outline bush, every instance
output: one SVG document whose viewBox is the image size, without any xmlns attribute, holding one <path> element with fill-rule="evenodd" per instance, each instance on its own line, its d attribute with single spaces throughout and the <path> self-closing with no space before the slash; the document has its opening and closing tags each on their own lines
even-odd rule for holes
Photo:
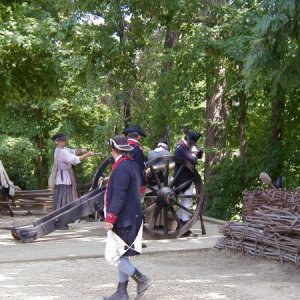
<svg viewBox="0 0 300 300">
<path fill-rule="evenodd" d="M 241 207 L 242 193 L 244 189 L 243 179 L 244 177 L 244 165 L 242 160 L 238 157 L 232 159 L 230 158 L 224 158 L 213 170 L 213 175 L 207 183 L 206 182 L 205 188 L 207 196 L 211 199 L 210 206 L 206 208 L 205 214 L 209 216 L 225 220 L 239 220 L 241 212 Z"/>
<path fill-rule="evenodd" d="M 29 139 L 21 137 L 17 138 L 12 137 L 5 135 L 0 135 L 0 158 L 8 174 L 8 175 L 15 185 L 19 186 L 23 189 L 33 189 L 36 185 L 36 179 L 34 175 L 36 164 L 36 160 L 38 156 L 39 152 L 30 141 Z"/>
</svg>

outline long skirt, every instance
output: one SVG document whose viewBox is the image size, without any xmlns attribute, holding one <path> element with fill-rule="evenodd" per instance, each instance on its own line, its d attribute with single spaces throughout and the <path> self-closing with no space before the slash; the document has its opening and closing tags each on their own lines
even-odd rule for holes
<svg viewBox="0 0 300 300">
<path fill-rule="evenodd" d="M 62 207 L 75 200 L 74 193 L 72 187 L 72 185 L 56 185 L 55 188 L 53 204 L 53 210 L 56 210 Z"/>
</svg>

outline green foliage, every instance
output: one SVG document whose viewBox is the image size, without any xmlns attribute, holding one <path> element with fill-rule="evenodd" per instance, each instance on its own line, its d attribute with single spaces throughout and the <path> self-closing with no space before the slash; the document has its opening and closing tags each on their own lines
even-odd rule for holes
<svg viewBox="0 0 300 300">
<path fill-rule="evenodd" d="M 299 33 L 298 35 L 300 6 L 298 1 L 290 0 L 281 0 L 279 1 L 262 1 L 262 10 L 257 10 L 257 23 L 253 30 L 253 39 L 250 50 L 246 58 L 244 73 L 247 79 L 247 88 L 254 84 L 261 86 L 272 85 L 272 93 L 276 94 L 279 86 L 287 91 L 294 87 L 299 88 L 299 76 L 300 72 L 299 63 L 300 59 L 299 42 Z"/>
<path fill-rule="evenodd" d="M 109 137 L 122 132 L 126 123 L 139 123 L 149 135 L 143 142 L 145 149 L 152 147 L 155 142 L 164 136 L 166 126 L 170 125 L 172 149 L 182 135 L 182 125 L 187 123 L 193 128 L 203 133 L 208 132 L 207 99 L 220 96 L 227 111 L 224 120 L 215 115 L 220 130 L 216 139 L 220 142 L 212 147 L 220 153 L 221 161 L 214 166 L 212 178 L 206 182 L 208 195 L 212 198 L 212 206 L 207 208 L 210 215 L 226 219 L 233 219 L 241 212 L 241 191 L 261 186 L 257 176 L 263 171 L 272 173 L 276 164 L 282 166 L 282 175 L 287 188 L 300 186 L 299 87 L 300 80 L 299 21 L 300 4 L 294 0 L 251 1 L 157 0 L 150 1 L 124 0 L 103 1 L 89 0 L 67 1 L 63 0 L 39 1 L 2 1 L 0 5 L 0 115 L 1 150 L 0 154 L 14 181 L 24 187 L 34 187 L 35 160 L 40 153 L 45 164 L 43 172 L 46 178 L 53 156 L 53 145 L 49 137 L 57 131 L 67 132 L 71 139 L 71 147 L 81 147 L 98 152 L 99 156 L 85 161 L 75 169 L 78 183 L 89 183 L 97 167 L 109 152 L 107 141 Z M 284 100 L 282 134 L 276 147 L 270 142 L 272 130 L 272 105 L 279 90 Z M 11 139 L 17 145 L 25 145 L 28 152 L 21 152 L 21 146 L 7 149 L 6 142 Z M 246 157 L 241 158 L 239 150 L 243 143 L 247 146 Z M 241 141 L 240 124 L 243 120 L 245 127 L 245 140 Z M 14 157 L 21 161 L 11 167 L 5 162 L 14 163 Z M 204 165 L 200 163 L 199 171 L 204 174 Z M 221 82 L 224 89 L 218 91 Z"/>
<path fill-rule="evenodd" d="M 36 166 L 36 160 L 38 155 L 38 151 L 30 141 L 26 138 L 17 138 L 11 137 L 4 135 L 0 135 L 0 157 L 7 172 L 11 180 L 18 186 L 29 189 L 35 187 L 36 183 L 34 175 Z"/>
<path fill-rule="evenodd" d="M 25 3 L 21 5 L 4 6 L 0 4 L 0 80 L 1 84 L 0 95 L 0 99 L 1 103 L 8 101 L 16 102 L 27 101 L 34 105 L 42 98 L 48 98 L 55 94 L 57 90 L 56 85 L 59 75 L 57 58 L 55 54 L 55 47 L 54 39 L 56 32 L 56 23 L 47 13 Z"/>
<path fill-rule="evenodd" d="M 213 202 L 211 206 L 206 208 L 205 214 L 212 217 L 216 217 L 225 220 L 232 220 L 241 213 L 241 196 L 244 189 L 243 181 L 244 175 L 244 170 L 245 166 L 241 159 L 236 157 L 237 158 L 229 158 L 223 159 L 219 165 L 214 168 L 213 172 L 214 174 L 210 181 L 205 185 L 206 194 L 213 198 Z"/>
</svg>

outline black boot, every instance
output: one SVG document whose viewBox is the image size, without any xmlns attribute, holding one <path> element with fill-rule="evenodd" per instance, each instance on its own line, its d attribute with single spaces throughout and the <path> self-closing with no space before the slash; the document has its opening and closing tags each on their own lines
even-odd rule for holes
<svg viewBox="0 0 300 300">
<path fill-rule="evenodd" d="M 176 230 L 178 230 L 182 228 L 187 222 L 188 221 L 184 221 L 181 219 L 179 219 L 179 223 L 177 225 Z"/>
<path fill-rule="evenodd" d="M 118 283 L 117 291 L 115 293 L 108 297 L 104 297 L 103 300 L 128 300 L 129 298 L 129 294 L 128 296 L 127 289 L 128 281 L 127 281 L 123 283 Z"/>
<path fill-rule="evenodd" d="M 199 235 L 194 233 L 189 229 L 185 232 L 185 233 L 180 236 L 185 237 L 196 237 Z M 177 224 L 177 226 L 176 230 L 180 230 L 182 227 L 186 225 L 188 221 L 184 221 L 180 219 L 179 220 L 179 224 Z"/>
<path fill-rule="evenodd" d="M 141 273 L 136 269 L 132 277 L 137 283 L 137 294 L 135 298 L 135 300 L 141 299 L 141 298 L 149 287 L 150 285 L 150 279 L 146 276 Z"/>
</svg>

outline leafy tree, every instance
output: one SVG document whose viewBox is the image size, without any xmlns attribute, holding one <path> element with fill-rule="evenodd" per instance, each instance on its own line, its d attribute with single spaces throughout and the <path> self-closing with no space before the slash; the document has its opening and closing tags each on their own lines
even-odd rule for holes
<svg viewBox="0 0 300 300">
<path fill-rule="evenodd" d="M 34 175 L 35 168 L 36 164 L 36 159 L 38 155 L 38 151 L 30 141 L 28 138 L 14 138 L 4 135 L 0 135 L 0 156 L 4 166 L 6 170 L 14 184 L 23 188 L 28 187 L 33 189 L 36 185 L 36 181 Z"/>
</svg>

